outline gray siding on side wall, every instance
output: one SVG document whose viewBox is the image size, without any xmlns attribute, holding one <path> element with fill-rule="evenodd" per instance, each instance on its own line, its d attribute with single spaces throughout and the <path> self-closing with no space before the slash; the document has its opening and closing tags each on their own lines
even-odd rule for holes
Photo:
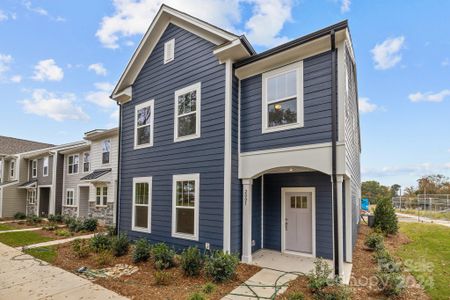
<svg viewBox="0 0 450 300">
<path fill-rule="evenodd" d="M 332 188 L 330 176 L 317 172 L 310 172 L 306 173 L 280 174 L 265 174 L 264 180 L 264 248 L 281 251 L 281 187 L 316 187 L 316 256 L 332 259 L 333 255 L 332 222 Z"/>
<path fill-rule="evenodd" d="M 261 74 L 245 79 L 241 83 L 241 151 L 244 152 L 302 145 L 326 142 L 331 142 L 331 52 L 327 52 L 304 60 L 304 127 L 295 129 L 274 132 L 270 133 L 262 134 L 262 111 L 262 76 Z"/>
<path fill-rule="evenodd" d="M 49 165 L 48 176 L 43 176 L 43 167 L 44 157 L 37 158 L 37 176 L 36 178 L 32 178 L 32 161 L 34 160 L 26 160 L 28 165 L 29 179 L 29 180 L 36 179 L 39 186 L 40 185 L 50 185 L 52 184 L 53 164 L 53 156 L 49 156 Z"/>
<path fill-rule="evenodd" d="M 64 155 L 58 153 L 57 156 L 56 160 L 57 162 L 56 171 L 55 198 L 55 213 L 57 214 L 61 214 L 62 212 L 63 196 L 63 189 L 64 167 Z"/>
<path fill-rule="evenodd" d="M 223 213 L 224 141 L 225 69 L 212 54 L 215 45 L 193 34 L 174 25 L 170 24 L 164 33 L 138 76 L 133 88 L 133 99 L 122 107 L 121 167 L 120 190 L 120 231 L 127 232 L 131 238 L 145 237 L 154 242 L 166 242 L 178 248 L 193 245 L 203 248 L 205 242 L 209 242 L 212 248 L 223 248 Z M 171 237 L 172 203 L 172 175 L 189 173 L 200 173 L 199 226 L 199 242 Z M 201 138 L 180 142 L 174 142 L 174 91 L 201 81 Z M 146 177 L 153 176 L 152 203 L 152 234 L 131 231 L 132 213 L 132 177 Z M 154 132 L 153 147 L 134 150 L 134 128 L 135 106 L 151 99 L 155 100 L 154 117 Z M 164 43 L 175 37 L 175 59 L 167 64 L 163 64 Z"/>
</svg>

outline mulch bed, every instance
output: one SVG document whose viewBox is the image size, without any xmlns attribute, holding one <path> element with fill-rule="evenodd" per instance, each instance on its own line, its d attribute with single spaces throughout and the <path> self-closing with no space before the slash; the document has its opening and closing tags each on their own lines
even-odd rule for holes
<svg viewBox="0 0 450 300">
<path fill-rule="evenodd" d="M 166 270 L 170 275 L 170 282 L 165 286 L 155 284 L 155 269 L 151 260 L 147 262 L 137 264 L 139 271 L 131 275 L 125 275 L 118 278 L 96 278 L 94 282 L 131 299 L 162 299 L 185 300 L 194 292 L 200 292 L 205 284 L 211 281 L 203 274 L 197 277 L 188 277 L 184 275 L 180 267 L 176 267 Z M 57 245 L 57 256 L 53 264 L 68 271 L 74 272 L 81 267 L 87 267 L 90 269 L 96 269 L 106 267 L 111 267 L 117 264 L 122 264 L 133 265 L 131 257 L 131 248 L 128 255 L 114 259 L 108 264 L 104 266 L 98 266 L 95 253 L 91 253 L 87 258 L 77 258 L 73 253 L 71 247 L 71 243 Z M 260 270 L 260 268 L 252 265 L 240 264 L 237 269 L 237 274 L 231 281 L 217 285 L 213 293 L 207 295 L 207 299 L 220 299 Z"/>
<path fill-rule="evenodd" d="M 46 223 L 36 224 L 28 224 L 25 220 L 23 221 L 14 222 L 8 223 L 10 222 L 3 224 L 12 227 L 13 227 L 14 230 L 19 229 L 37 228 L 41 227 Z"/>
<path fill-rule="evenodd" d="M 367 225 L 361 224 L 358 237 L 355 248 L 353 252 L 353 263 L 351 279 L 349 286 L 352 292 L 351 299 L 361 300 L 382 299 L 389 299 L 378 289 L 375 275 L 378 269 L 377 263 L 373 257 L 373 252 L 364 246 L 364 241 L 367 235 L 372 231 Z M 420 299 L 430 299 L 423 289 L 416 281 L 412 275 L 404 273 L 408 286 L 401 296 L 394 298 L 399 300 Z M 299 292 L 303 293 L 306 299 L 314 299 L 313 295 L 307 287 L 308 281 L 305 276 L 300 276 L 295 280 L 290 282 L 287 291 L 283 294 L 278 296 L 277 299 L 287 299 L 288 294 L 294 292 Z M 396 234 L 398 235 L 385 237 L 385 244 L 391 255 L 394 255 L 394 250 L 402 245 L 410 242 L 407 236 L 401 233 Z"/>
</svg>

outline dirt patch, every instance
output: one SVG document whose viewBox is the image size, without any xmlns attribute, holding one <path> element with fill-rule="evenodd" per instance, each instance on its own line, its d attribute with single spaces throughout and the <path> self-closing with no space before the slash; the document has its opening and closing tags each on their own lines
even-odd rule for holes
<svg viewBox="0 0 450 300">
<path fill-rule="evenodd" d="M 93 282 L 99 284 L 124 296 L 134 299 L 164 299 L 183 300 L 187 299 L 190 294 L 201 290 L 205 284 L 211 281 L 204 273 L 196 277 L 188 277 L 184 275 L 180 267 L 176 267 L 166 270 L 170 277 L 169 284 L 165 286 L 155 285 L 155 269 L 152 261 L 136 264 L 132 263 L 130 252 L 127 256 L 112 259 L 109 263 L 101 267 L 111 267 L 117 264 L 136 265 L 140 270 L 132 275 L 125 275 L 118 278 L 97 278 Z M 90 269 L 95 269 L 99 268 L 95 253 L 91 253 L 87 258 L 79 259 L 73 254 L 70 243 L 57 246 L 57 256 L 53 264 L 66 270 L 74 272 L 81 267 L 86 267 Z M 237 269 L 237 274 L 231 281 L 221 284 L 217 284 L 213 293 L 208 295 L 208 299 L 220 299 L 260 270 L 260 268 L 252 265 L 240 264 Z"/>
</svg>

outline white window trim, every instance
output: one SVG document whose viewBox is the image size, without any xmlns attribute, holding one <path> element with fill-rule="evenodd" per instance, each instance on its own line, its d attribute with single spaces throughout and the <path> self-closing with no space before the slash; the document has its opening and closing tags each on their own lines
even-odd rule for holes
<svg viewBox="0 0 450 300">
<path fill-rule="evenodd" d="M 166 64 L 174 60 L 175 54 L 175 39 L 168 40 L 170 41 L 165 42 L 164 47 L 164 64 Z M 167 54 L 167 49 L 170 44 L 172 47 L 172 53 L 171 57 L 168 57 Z"/>
<path fill-rule="evenodd" d="M 80 159 L 79 154 L 72 154 L 67 156 L 67 174 L 70 175 L 74 175 L 79 173 L 80 169 L 79 170 L 80 164 Z M 73 166 L 75 166 L 75 159 L 73 159 L 72 169 L 72 173 L 69 173 L 69 158 L 71 157 L 75 158 L 75 156 L 78 156 L 78 165 L 77 172 L 73 172 Z"/>
<path fill-rule="evenodd" d="M 103 141 L 102 139 L 101 145 L 102 149 L 101 150 L 101 159 L 102 165 L 109 165 L 111 162 L 112 143 L 111 139 L 104 139 Z M 105 141 L 109 141 L 109 144 L 110 148 L 108 152 L 104 152 L 103 150 L 103 146 L 104 142 L 107 142 Z M 109 153 L 109 158 L 107 163 L 104 163 L 103 160 L 103 154 L 105 153 Z"/>
<path fill-rule="evenodd" d="M 48 157 L 44 157 L 43 160 L 43 172 L 42 170 L 43 174 L 43 177 L 47 177 L 49 174 L 49 157 L 47 156 Z M 47 172 L 45 174 L 45 165 L 47 168 Z M 47 160 L 47 166 L 46 165 L 45 161 L 46 162 Z"/>
<path fill-rule="evenodd" d="M 78 207 L 77 204 L 75 190 L 74 188 L 67 188 L 65 192 L 65 196 L 64 200 L 65 205 L 63 206 L 68 207 Z M 72 192 L 73 194 L 73 204 L 68 204 L 68 199 L 67 194 L 68 192 Z"/>
<path fill-rule="evenodd" d="M 300 128 L 304 126 L 304 110 L 303 67 L 303 61 L 298 62 L 262 74 L 262 134 L 267 133 L 291 129 L 296 128 Z M 272 127 L 268 127 L 268 109 L 267 90 L 268 86 L 267 81 L 271 78 L 291 71 L 293 70 L 297 70 L 297 122 L 289 124 Z M 284 99 L 277 99 L 277 102 L 282 100 Z"/>
<path fill-rule="evenodd" d="M 140 149 L 149 147 L 153 146 L 154 124 L 154 99 L 150 100 L 135 106 L 134 130 L 134 149 Z M 151 113 L 150 120 L 150 139 L 149 143 L 138 145 L 137 142 L 137 135 L 138 127 L 137 123 L 138 111 L 139 110 L 150 105 L 150 115 Z M 149 125 L 143 125 L 145 126 L 140 126 L 142 127 L 147 126 Z"/>
<path fill-rule="evenodd" d="M 174 104 L 174 142 L 184 141 L 193 139 L 200 138 L 201 134 L 201 81 L 192 85 L 186 87 L 179 90 L 175 91 Z M 190 135 L 178 137 L 178 96 L 184 94 L 196 90 L 197 97 L 196 102 L 196 133 Z"/>
<path fill-rule="evenodd" d="M 132 193 L 133 191 L 132 200 L 132 231 L 151 233 L 151 224 L 152 216 L 151 218 L 152 210 L 152 177 L 136 177 L 134 178 L 133 179 L 133 184 Z M 135 226 L 135 208 L 136 204 L 135 203 L 136 198 L 135 200 L 136 184 L 138 183 L 148 183 L 149 185 L 149 190 L 148 188 L 149 193 L 148 198 L 148 228 L 139 227 Z M 141 206 L 146 206 L 144 205 L 138 205 Z"/>
<path fill-rule="evenodd" d="M 38 192 L 34 189 L 30 190 L 27 190 L 27 200 L 28 204 L 36 204 L 37 193 Z M 31 197 L 32 196 L 34 197 Z M 34 201 L 31 201 L 32 200 Z"/>
<path fill-rule="evenodd" d="M 107 207 L 108 200 L 109 194 L 109 189 L 107 185 L 99 185 L 95 187 L 95 199 L 94 197 L 95 202 L 95 206 L 98 207 Z M 99 187 L 101 192 L 100 194 L 100 198 L 102 203 L 104 203 L 105 204 L 97 204 L 97 199 L 98 195 L 97 194 L 97 190 Z M 107 190 L 107 191 L 106 198 L 107 196 L 106 202 L 103 201 L 104 196 L 104 188 L 108 189 Z"/>
<path fill-rule="evenodd" d="M 199 219 L 200 183 L 200 174 L 196 173 L 196 174 L 173 175 L 172 203 L 172 237 L 191 240 L 198 241 L 199 239 Z M 195 181 L 195 192 L 194 215 L 194 233 L 193 235 L 182 233 L 176 232 L 176 221 L 177 223 L 176 216 L 176 185 L 177 181 Z"/>
<path fill-rule="evenodd" d="M 37 159 L 33 159 L 35 160 L 32 160 L 31 165 L 31 172 L 32 178 L 37 178 L 38 170 L 38 163 Z M 34 166 L 35 163 L 35 168 Z"/>
<path fill-rule="evenodd" d="M 9 163 L 9 168 L 10 166 L 9 172 L 9 176 L 10 180 L 15 180 L 16 176 L 16 160 L 11 160 Z"/>
<path fill-rule="evenodd" d="M 89 173 L 91 169 L 91 156 L 90 151 L 86 151 L 82 153 L 83 160 L 82 167 L 83 168 L 82 171 L 84 173 Z M 85 158 L 85 154 L 88 153 L 89 153 L 89 167 L 88 171 L 84 171 Z"/>
</svg>

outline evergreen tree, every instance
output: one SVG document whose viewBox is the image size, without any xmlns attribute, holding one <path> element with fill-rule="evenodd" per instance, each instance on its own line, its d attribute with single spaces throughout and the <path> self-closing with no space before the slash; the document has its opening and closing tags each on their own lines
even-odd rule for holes
<svg viewBox="0 0 450 300">
<path fill-rule="evenodd" d="M 390 199 L 388 198 L 383 198 L 378 201 L 374 214 L 374 226 L 379 229 L 386 234 L 396 234 L 398 231 L 398 221 L 395 212 L 394 208 Z"/>
</svg>

